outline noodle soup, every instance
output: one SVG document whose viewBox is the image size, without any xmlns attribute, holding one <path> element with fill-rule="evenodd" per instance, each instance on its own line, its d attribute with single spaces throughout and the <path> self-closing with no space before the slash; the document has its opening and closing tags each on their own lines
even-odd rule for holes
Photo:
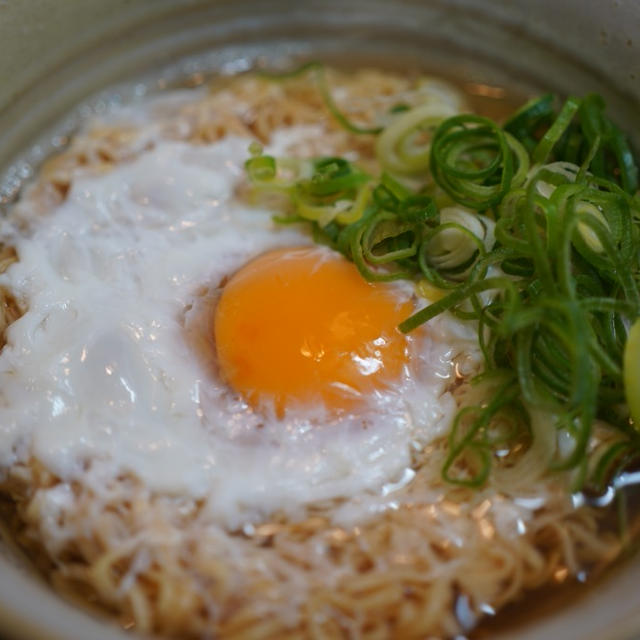
<svg viewBox="0 0 640 640">
<path fill-rule="evenodd" d="M 485 171 L 461 197 L 454 195 L 460 183 L 437 179 L 431 145 L 443 124 L 471 111 L 470 96 L 446 80 L 369 70 L 346 73 L 309 64 L 292 74 L 246 74 L 189 90 L 172 90 L 88 120 L 63 152 L 49 159 L 12 209 L 3 229 L 2 280 L 5 343 L 0 358 L 3 398 L 0 414 L 1 488 L 11 505 L 13 534 L 61 593 L 92 601 L 136 631 L 176 637 L 298 638 L 458 637 L 540 587 L 579 580 L 612 564 L 624 548 L 622 534 L 581 490 L 596 486 L 587 466 L 599 468 L 605 486 L 635 454 L 633 434 L 593 416 L 584 450 L 590 462 L 552 470 L 579 446 L 550 410 L 523 402 L 511 373 L 476 378 L 486 367 L 487 343 L 478 342 L 488 317 L 473 316 L 474 305 L 493 303 L 506 265 L 495 263 L 482 276 L 496 282 L 463 307 L 463 300 L 402 333 L 398 329 L 473 277 L 473 268 L 493 250 L 504 229 L 492 208 L 510 196 L 506 176 L 524 190 L 535 179 L 523 141 L 486 120 L 468 120 L 454 133 L 486 136 L 471 144 L 455 177 Z M 579 163 L 556 166 L 538 150 L 538 201 L 585 178 Z M 597 211 L 579 220 L 582 243 L 606 242 L 601 203 L 588 201 Z M 539 150 L 550 123 L 541 119 L 532 130 Z M 530 264 L 520 261 L 510 278 L 526 277 Z M 479 427 L 478 412 L 504 401 Z M 470 200 L 477 193 L 495 199 L 474 207 Z M 409 260 L 422 255 L 421 271 Z"/>
</svg>

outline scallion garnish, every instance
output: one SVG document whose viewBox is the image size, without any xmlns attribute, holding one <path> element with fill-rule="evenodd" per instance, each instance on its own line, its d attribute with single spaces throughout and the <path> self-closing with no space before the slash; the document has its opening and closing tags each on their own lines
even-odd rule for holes
<svg viewBox="0 0 640 640">
<path fill-rule="evenodd" d="M 607 116 L 600 96 L 570 97 L 557 112 L 551 94 L 531 100 L 501 126 L 486 117 L 453 113 L 438 102 L 392 108 L 386 128 L 354 126 L 336 110 L 320 66 L 314 65 L 328 109 L 346 129 L 354 133 L 378 133 L 376 148 L 383 174 L 375 178 L 341 157 L 311 160 L 276 159 L 256 153 L 246 162 L 249 180 L 256 194 L 276 190 L 285 196 L 285 212 L 276 221 L 308 223 L 315 241 L 328 244 L 354 262 L 363 277 L 369 280 L 415 280 L 418 292 L 429 292 L 432 301 L 398 326 L 407 333 L 445 311 L 476 322 L 486 368 L 475 383 L 486 391 L 483 403 L 465 406 L 457 416 L 449 436 L 449 452 L 442 474 L 449 482 L 478 487 L 487 479 L 498 444 L 530 441 L 521 469 L 534 469 L 533 457 L 546 468 L 572 469 L 575 487 L 600 488 L 640 453 L 640 407 L 636 394 L 640 393 L 640 330 L 636 321 L 640 314 L 640 200 L 635 196 L 639 173 L 627 140 Z M 593 429 L 596 421 L 607 423 L 610 437 L 594 444 Z"/>
</svg>

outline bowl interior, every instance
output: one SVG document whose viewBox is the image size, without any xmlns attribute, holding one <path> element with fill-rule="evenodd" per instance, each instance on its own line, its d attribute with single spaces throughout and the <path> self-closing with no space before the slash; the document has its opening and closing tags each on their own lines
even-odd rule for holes
<svg viewBox="0 0 640 640">
<path fill-rule="evenodd" d="M 595 91 L 605 96 L 618 122 L 639 139 L 634 123 L 640 102 L 640 59 L 634 46 L 640 42 L 640 4 L 618 2 L 584 3 L 579 0 L 557 2 L 518 0 L 385 1 L 381 0 L 270 1 L 138 0 L 68 0 L 0 4 L 0 206 L 5 208 L 50 149 L 53 136 L 71 132 L 87 111 L 104 109 L 109 105 L 201 73 L 242 71 L 258 64 L 285 64 L 289 60 L 317 58 L 343 65 L 373 64 L 397 69 L 422 68 L 463 80 L 509 87 L 520 94 L 543 89 L 565 94 Z M 114 640 L 128 636 L 108 623 L 60 600 L 32 570 L 4 534 L 0 539 L 0 632 L 16 638 L 96 638 Z M 537 640 L 554 637 L 592 639 L 633 637 L 640 629 L 640 591 L 635 589 L 640 557 L 615 570 L 596 588 L 536 621 L 502 632 L 498 637 Z"/>
</svg>

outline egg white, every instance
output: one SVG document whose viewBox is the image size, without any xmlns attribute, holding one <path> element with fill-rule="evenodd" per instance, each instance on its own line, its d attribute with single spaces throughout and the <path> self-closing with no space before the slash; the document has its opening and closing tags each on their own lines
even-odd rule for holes
<svg viewBox="0 0 640 640">
<path fill-rule="evenodd" d="M 439 319 L 423 337 L 413 341 L 413 362 L 395 388 L 372 395 L 365 410 L 329 421 L 320 408 L 307 408 L 279 420 L 255 413 L 222 382 L 216 368 L 211 321 L 220 283 L 252 257 L 273 247 L 309 244 L 310 240 L 301 230 L 274 227 L 269 211 L 246 205 L 235 194 L 243 178 L 249 139 L 229 138 L 207 147 L 162 140 L 135 160 L 100 176 L 77 177 L 65 203 L 24 230 L 19 218 L 4 223 L 3 236 L 17 248 L 19 259 L 0 279 L 27 310 L 7 331 L 7 344 L 0 355 L 0 467 L 34 456 L 65 481 L 78 480 L 99 490 L 106 478 L 132 472 L 151 490 L 201 499 L 212 517 L 231 530 L 280 512 L 295 518 L 310 502 L 354 498 L 363 492 L 386 493 L 410 479 L 411 451 L 447 431 L 456 405 L 446 389 L 454 374 L 453 356 L 470 348 L 474 338 L 449 320 Z"/>
</svg>

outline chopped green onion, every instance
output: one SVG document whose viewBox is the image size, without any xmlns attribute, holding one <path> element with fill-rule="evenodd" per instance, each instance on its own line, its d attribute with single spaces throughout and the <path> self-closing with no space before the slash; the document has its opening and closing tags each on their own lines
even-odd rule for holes
<svg viewBox="0 0 640 640">
<path fill-rule="evenodd" d="M 631 416 L 634 422 L 635 427 L 640 431 L 640 320 L 637 320 L 634 324 L 629 332 L 624 353 L 624 380 L 625 390 Z"/>
<path fill-rule="evenodd" d="M 580 101 L 576 98 L 571 97 L 566 102 L 555 120 L 546 132 L 532 153 L 532 159 L 534 163 L 542 164 L 547 161 L 554 146 L 569 127 L 572 119 L 580 107 Z"/>
<path fill-rule="evenodd" d="M 504 124 L 503 129 L 512 135 L 521 142 L 528 152 L 532 151 L 538 143 L 539 140 L 538 135 L 542 127 L 547 128 L 554 119 L 553 103 L 554 99 L 553 94 L 547 94 L 532 99 L 515 112 Z"/>
<path fill-rule="evenodd" d="M 408 333 L 444 312 L 475 322 L 485 365 L 477 386 L 487 392 L 482 402 L 461 408 L 452 426 L 443 477 L 450 482 L 476 488 L 488 479 L 496 446 L 529 442 L 529 449 L 512 471 L 499 469 L 503 482 L 517 472 L 533 478 L 536 465 L 558 470 L 571 470 L 574 486 L 599 490 L 640 456 L 640 198 L 637 194 L 638 171 L 627 140 L 606 115 L 601 97 L 569 98 L 556 115 L 553 95 L 545 95 L 526 104 L 501 126 L 478 115 L 458 115 L 440 101 L 392 109 L 391 123 L 378 134 L 376 150 L 382 173 L 377 179 L 343 158 L 321 158 L 309 161 L 269 158 L 257 146 L 245 167 L 254 191 L 283 194 L 286 215 L 277 219 L 283 223 L 305 222 L 316 241 L 329 245 L 353 261 L 363 277 L 371 281 L 412 280 L 431 302 L 400 323 L 399 330 Z M 595 421 L 604 421 L 615 436 L 594 448 L 592 439 Z M 342 126 L 360 133 L 376 133 L 378 129 L 360 129 L 345 121 Z M 324 84 L 325 101 L 332 112 L 335 106 Z"/>
<path fill-rule="evenodd" d="M 431 149 L 431 171 L 436 182 L 457 202 L 465 206 L 481 211 L 499 203 L 511 188 L 520 186 L 524 180 L 528 166 L 528 158 L 520 143 L 488 118 L 472 115 L 463 115 L 450 118 L 441 124 L 433 138 Z"/>
<path fill-rule="evenodd" d="M 405 111 L 383 130 L 376 143 L 377 155 L 381 165 L 387 170 L 393 173 L 406 174 L 412 174 L 423 172 L 428 168 L 431 148 L 431 138 L 436 127 L 444 120 L 454 114 L 452 108 L 442 103 L 429 102 Z"/>
<path fill-rule="evenodd" d="M 260 182 L 273 180 L 276 176 L 276 159 L 270 156 L 258 156 L 250 158 L 246 161 L 245 166 L 247 172 L 251 180 Z"/>
</svg>

